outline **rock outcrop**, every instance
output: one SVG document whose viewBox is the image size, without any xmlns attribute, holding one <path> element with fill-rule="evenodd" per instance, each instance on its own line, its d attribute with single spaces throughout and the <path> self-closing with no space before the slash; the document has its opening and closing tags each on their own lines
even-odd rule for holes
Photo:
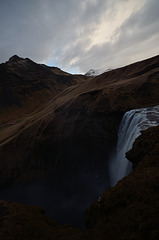
<svg viewBox="0 0 159 240">
<path fill-rule="evenodd" d="M 74 229 L 69 225 L 61 226 L 57 224 L 49 217 L 45 215 L 42 208 L 38 207 L 27 206 L 11 202 L 0 201 L 0 239 L 4 239 L 13 240 L 17 239 L 30 240 L 36 239 L 41 240 L 47 239 L 54 240 L 61 239 L 76 240 L 80 239 L 82 233 L 78 230 Z"/>
</svg>

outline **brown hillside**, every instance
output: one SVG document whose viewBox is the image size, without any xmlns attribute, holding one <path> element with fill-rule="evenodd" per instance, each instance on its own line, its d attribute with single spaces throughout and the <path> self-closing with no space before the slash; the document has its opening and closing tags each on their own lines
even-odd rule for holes
<svg viewBox="0 0 159 240">
<path fill-rule="evenodd" d="M 98 197 L 106 188 L 110 186 L 109 179 L 109 158 L 115 148 L 119 124 L 124 113 L 130 109 L 158 105 L 159 101 L 159 56 L 108 72 L 96 77 L 76 76 L 65 73 L 58 69 L 52 68 L 37 64 L 27 59 L 20 59 L 16 55 L 7 62 L 7 63 L 0 65 L 0 81 L 2 82 L 1 93 L 6 93 L 1 95 L 0 103 L 2 107 L 1 113 L 0 138 L 0 187 L 15 185 L 36 180 L 44 180 L 51 181 L 53 188 L 58 189 L 65 193 L 70 202 L 70 195 L 74 199 L 79 193 L 82 196 L 79 202 L 83 206 L 79 209 L 80 213 L 84 207 L 88 206 L 91 201 L 95 201 Z M 116 219 L 115 226 L 113 224 L 113 210 L 110 210 L 110 214 L 108 218 L 111 222 L 109 226 L 106 217 L 111 202 L 112 200 L 112 209 L 116 206 L 120 206 L 115 204 L 116 199 L 120 197 L 120 190 L 122 194 L 125 189 L 120 182 L 116 187 L 109 190 L 104 197 L 104 212 L 98 225 L 97 219 L 100 215 L 97 202 L 94 211 L 92 207 L 87 211 L 86 218 L 86 224 L 90 229 L 88 234 L 98 237 L 98 229 L 99 231 L 99 236 L 105 236 L 105 230 L 100 230 L 106 226 L 106 231 L 112 238 L 107 239 L 116 239 L 115 235 L 111 235 L 111 231 L 115 231 L 122 238 L 122 231 L 126 240 L 127 236 L 126 230 L 120 224 L 122 213 L 115 212 Z M 134 181 L 133 174 L 126 180 L 122 180 L 130 190 L 127 194 L 133 194 Z M 8 126 L 8 120 L 17 120 L 12 124 Z M 137 238 L 133 237 L 127 239 L 139 239 L 140 235 L 133 235 L 139 237 Z M 137 175 L 137 184 L 140 184 L 140 180 Z M 129 230 L 136 226 L 130 224 Z M 124 214 L 128 214 L 128 209 L 127 207 Z M 21 86 L 21 81 L 27 83 Z M 104 218 L 103 225 L 99 226 Z M 124 206 L 128 207 L 129 201 Z M 95 226 L 96 233 L 92 230 Z M 124 218 L 125 224 L 128 218 Z M 135 157 L 132 161 L 136 163 Z M 118 223 L 121 229 L 117 228 Z M 31 89 L 28 93 L 26 89 Z"/>
<path fill-rule="evenodd" d="M 2 146 L 0 154 L 4 154 L 3 161 L 9 171 L 16 177 L 16 174 L 14 165 L 18 162 L 22 168 L 21 174 L 23 179 L 28 178 L 29 169 L 33 163 L 38 167 L 40 172 L 46 171 L 43 166 L 45 158 L 51 165 L 51 169 L 56 169 L 55 158 L 60 163 L 64 160 L 66 166 L 76 159 L 76 164 L 75 168 L 87 161 L 85 168 L 91 168 L 95 169 L 99 162 L 102 166 L 116 142 L 116 136 L 119 123 L 124 112 L 133 108 L 145 107 L 159 104 L 159 77 L 159 56 L 118 69 L 108 72 L 94 78 L 90 78 L 82 84 L 68 87 L 54 97 L 43 107 L 22 119 L 17 119 L 16 124 L 7 126 L 6 123 L 1 126 L 1 132 L 0 141 Z M 33 70 L 37 73 L 37 71 L 42 66 L 34 63 L 32 63 L 37 67 Z M 27 172 L 23 165 L 27 158 L 28 166 Z M 6 64 L 6 68 L 9 64 L 9 73 L 13 58 Z M 70 77 L 70 81 L 74 77 L 64 74 L 64 76 Z M 70 84 L 68 79 L 66 85 Z M 49 157 L 52 151 L 52 158 Z M 14 161 L 11 159 L 14 154 Z M 37 176 L 33 172 L 33 177 Z M 17 90 L 19 86 L 17 82 Z M 13 60 L 13 65 L 16 63 Z M 53 151 L 54 147 L 57 150 Z M 6 173 L 4 178 L 7 178 Z M 45 146 L 47 149 L 47 156 Z M 47 168 L 48 162 L 45 167 Z"/>
<path fill-rule="evenodd" d="M 84 80 L 84 77 L 79 75 L 71 75 L 55 67 L 49 67 L 42 64 L 38 64 L 27 58 L 25 59 L 19 57 L 15 55 L 16 56 L 11 57 L 8 62 L 0 64 L 0 101 L 1 117 L 0 122 L 4 122 L 15 118 L 24 116 L 29 113 L 38 109 L 59 93 L 69 86 L 76 85 Z"/>
</svg>

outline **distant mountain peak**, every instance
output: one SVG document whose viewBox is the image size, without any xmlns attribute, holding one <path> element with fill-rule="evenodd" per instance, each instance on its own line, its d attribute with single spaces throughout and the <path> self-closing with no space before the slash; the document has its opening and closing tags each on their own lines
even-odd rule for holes
<svg viewBox="0 0 159 240">
<path fill-rule="evenodd" d="M 94 69 L 91 69 L 84 75 L 89 76 L 94 76 L 96 72 Z"/>
<path fill-rule="evenodd" d="M 110 68 L 105 68 L 101 69 L 97 69 L 99 70 L 91 69 L 84 75 L 87 76 L 96 76 L 101 74 L 105 72 L 107 72 L 113 70 Z"/>
<path fill-rule="evenodd" d="M 28 62 L 34 62 L 28 58 L 22 58 L 17 55 L 13 55 L 13 56 L 9 58 L 9 62 L 25 62 L 23 61 Z"/>
<path fill-rule="evenodd" d="M 10 58 L 9 57 L 9 61 L 12 62 L 16 62 L 20 60 L 22 60 L 22 58 L 18 57 L 20 56 L 14 55 Z"/>
<path fill-rule="evenodd" d="M 22 58 L 17 55 L 14 55 L 8 59 L 10 60 L 6 62 L 7 64 L 12 65 L 27 66 L 32 64 L 33 65 L 34 64 L 35 66 L 36 63 L 28 58 Z"/>
</svg>

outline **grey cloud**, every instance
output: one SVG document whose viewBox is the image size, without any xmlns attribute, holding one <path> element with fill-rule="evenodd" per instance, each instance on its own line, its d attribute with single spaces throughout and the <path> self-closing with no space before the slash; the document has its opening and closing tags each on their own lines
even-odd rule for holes
<svg viewBox="0 0 159 240">
<path fill-rule="evenodd" d="M 89 27 L 89 23 L 92 22 L 92 15 L 93 7 L 89 4 L 88 8 L 82 14 L 80 7 L 80 1 L 69 0 L 53 1 L 49 0 L 43 1 L 36 1 L 38 0 L 30 1 L 19 0 L 11 1 L 8 0 L 3 3 L 0 11 L 1 21 L 2 25 L 1 26 L 2 37 L 0 39 L 0 44 L 1 60 L 8 58 L 12 54 L 14 54 L 14 51 L 22 55 L 28 55 L 34 59 L 42 61 L 50 55 L 50 51 L 55 52 L 59 52 L 68 45 L 72 43 L 76 40 L 78 29 L 82 26 Z M 94 21 L 98 21 L 98 14 L 94 14 Z M 6 48 L 5 54 L 2 55 L 2 49 Z M 91 10 L 91 14 L 87 13 Z M 89 28 L 87 31 L 89 32 Z"/>
<path fill-rule="evenodd" d="M 143 42 L 147 41 L 152 38 L 152 36 L 158 35 L 159 37 L 158 30 L 159 24 L 159 20 L 157 17 L 159 12 L 155 10 L 158 9 L 159 11 L 159 2 L 155 0 L 153 0 L 150 5 L 150 1 L 147 1 L 144 6 L 144 8 L 140 11 L 130 16 L 130 17 L 118 30 L 120 34 L 119 40 L 116 43 L 117 48 L 121 47 L 122 48 L 126 48 L 131 46 L 134 48 L 135 45 L 139 44 L 143 44 Z"/>
<path fill-rule="evenodd" d="M 139 15 L 140 22 L 140 26 L 151 27 L 149 26 L 157 21 L 158 23 L 159 21 L 158 15 L 159 11 L 159 4 L 158 0 L 154 0 L 150 1 L 147 0 L 145 6 L 141 12 L 140 17 Z"/>
<path fill-rule="evenodd" d="M 159 6 L 158 0 L 145 0 L 145 4 L 141 10 L 133 13 L 114 33 L 114 37 L 118 36 L 115 41 L 107 41 L 103 44 L 96 44 L 90 48 L 92 34 L 100 26 L 101 18 L 105 15 L 106 21 L 110 21 L 112 17 L 116 14 L 117 9 L 115 8 L 116 0 L 100 0 L 96 1 L 90 0 L 44 0 L 27 0 L 6 0 L 1 3 L 0 14 L 0 62 L 6 61 L 12 54 L 17 54 L 23 57 L 28 57 L 38 62 L 46 63 L 56 61 L 56 65 L 66 70 L 71 70 L 71 68 L 75 68 L 82 72 L 86 72 L 91 68 L 100 68 L 105 66 L 114 67 L 119 64 L 127 64 L 130 58 L 135 59 L 135 53 L 134 49 L 140 51 L 139 46 L 141 46 L 141 58 L 147 50 L 142 47 L 149 48 L 149 53 L 152 44 L 158 46 L 157 40 L 159 40 L 158 33 L 159 22 L 158 18 Z M 125 2 L 128 0 L 120 0 L 118 2 Z"/>
<path fill-rule="evenodd" d="M 133 14 L 123 23 L 121 27 L 117 29 L 114 33 L 114 35 L 120 35 L 115 42 L 108 41 L 101 45 L 94 46 L 88 51 L 90 52 L 85 52 L 85 56 L 81 56 L 79 61 L 75 65 L 79 65 L 84 72 L 86 71 L 86 67 L 90 64 L 90 68 L 103 66 L 108 67 L 112 67 L 112 68 L 126 64 L 151 56 L 151 54 L 157 55 L 159 50 L 158 44 L 159 40 L 159 32 L 158 34 L 159 22 L 158 14 L 159 6 L 159 2 L 156 0 L 149 1 L 147 0 L 145 4 L 141 10 Z"/>
</svg>

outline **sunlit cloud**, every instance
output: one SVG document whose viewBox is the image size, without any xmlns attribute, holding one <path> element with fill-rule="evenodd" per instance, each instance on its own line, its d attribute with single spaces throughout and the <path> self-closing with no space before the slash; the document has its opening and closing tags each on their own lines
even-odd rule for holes
<svg viewBox="0 0 159 240">
<path fill-rule="evenodd" d="M 158 16 L 159 8 L 159 0 L 118 0 L 120 1 L 112 0 L 66 0 L 53 0 L 55 1 L 47 0 L 44 1 L 40 0 L 29 1 L 19 0 L 7 0 L 1 3 L 0 14 L 0 19 L 1 23 L 0 28 L 1 33 L 0 38 L 0 61 L 3 62 L 8 60 L 12 55 L 16 54 L 22 57 L 28 57 L 37 62 L 48 64 L 54 64 L 66 71 L 73 72 L 75 71 L 83 73 L 87 71 L 91 68 L 96 68 L 111 67 L 113 68 L 156 55 L 157 55 L 159 50 L 158 46 L 159 38 L 158 27 L 159 29 L 159 20 Z"/>
</svg>

